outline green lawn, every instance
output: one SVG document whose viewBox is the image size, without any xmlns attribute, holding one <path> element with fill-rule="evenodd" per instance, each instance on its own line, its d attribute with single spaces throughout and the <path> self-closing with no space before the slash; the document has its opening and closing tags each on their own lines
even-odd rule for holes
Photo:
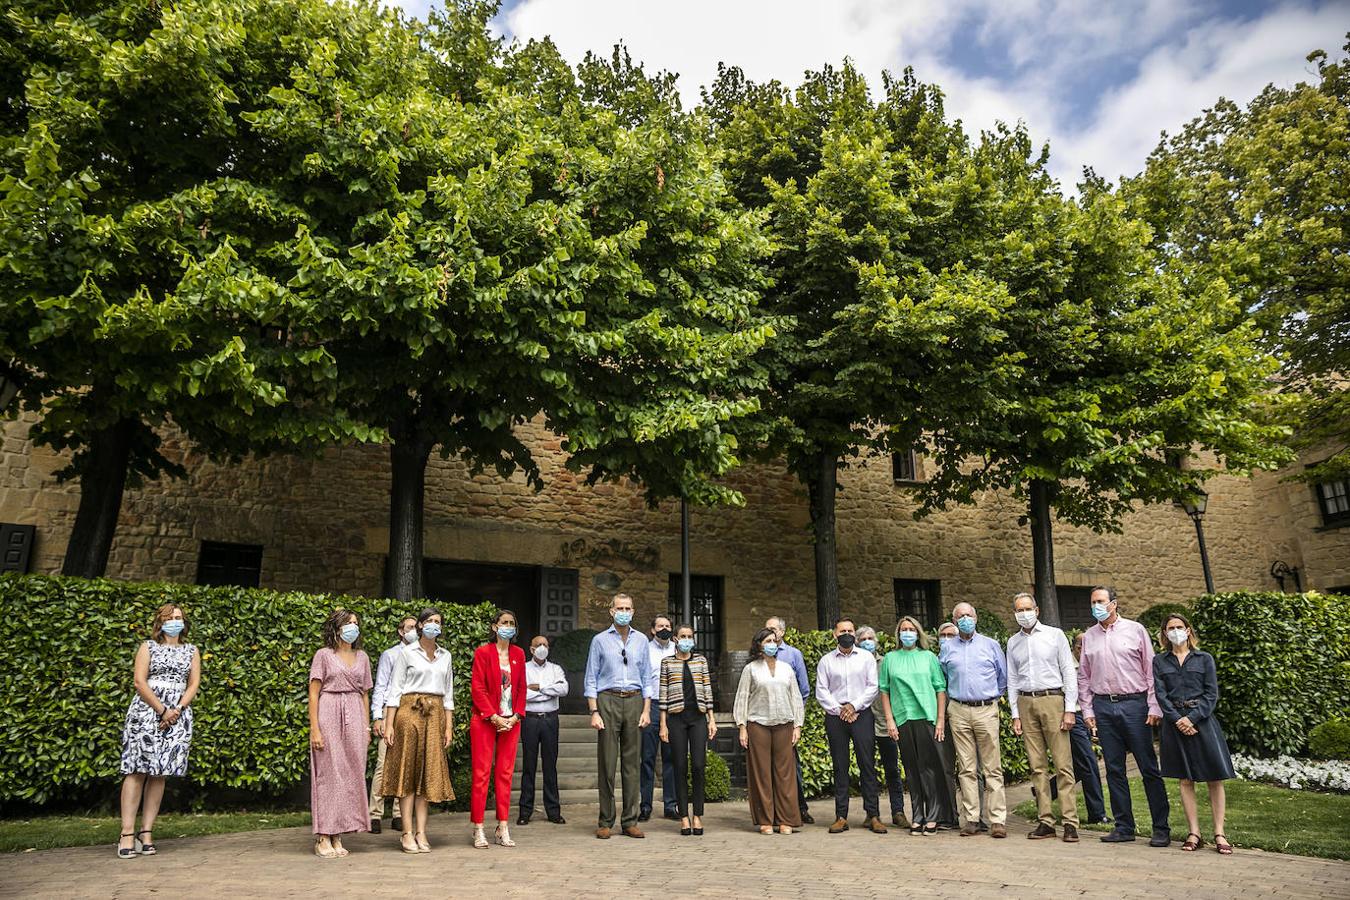
<svg viewBox="0 0 1350 900">
<path fill-rule="evenodd" d="M 111 848 L 115 846 L 120 832 L 120 819 L 106 816 L 93 817 L 68 815 L 56 815 L 27 818 L 0 820 L 0 852 L 7 852 L 106 844 Z M 310 824 L 309 811 L 272 811 L 266 812 L 204 813 L 200 814 L 165 814 L 158 818 L 154 833 L 155 842 L 175 838 L 301 826 Z"/>
<path fill-rule="evenodd" d="M 1233 846 L 1324 858 L 1350 860 L 1350 795 L 1296 791 L 1261 783 L 1234 780 L 1227 782 L 1227 811 L 1226 834 Z M 1152 826 L 1141 780 L 1134 776 L 1130 781 L 1138 834 L 1146 838 Z M 1201 831 L 1207 845 L 1199 852 L 1213 852 L 1213 831 L 1207 787 L 1198 785 L 1197 796 Z M 1166 781 L 1171 803 L 1170 828 L 1175 839 L 1182 840 L 1188 830 L 1181 805 L 1176 781 Z M 1030 820 L 1036 818 L 1036 805 L 1033 799 L 1019 805 L 1014 812 Z M 1086 812 L 1080 792 L 1078 799 L 1080 821 L 1086 821 Z M 1109 831 L 1110 826 L 1085 826 L 1085 830 Z"/>
</svg>

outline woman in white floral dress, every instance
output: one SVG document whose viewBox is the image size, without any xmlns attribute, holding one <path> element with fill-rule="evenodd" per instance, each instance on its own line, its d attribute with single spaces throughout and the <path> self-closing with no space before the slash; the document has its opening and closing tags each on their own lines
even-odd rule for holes
<svg viewBox="0 0 1350 900">
<path fill-rule="evenodd" d="M 122 832 L 116 853 L 123 860 L 156 853 L 152 831 L 163 796 L 166 776 L 182 776 L 186 773 L 192 728 L 192 704 L 200 686 L 200 658 L 195 647 L 184 641 L 189 626 L 181 608 L 171 603 L 158 608 L 152 624 L 152 636 L 137 651 L 134 667 L 135 693 L 125 719 L 120 771 L 125 777 L 121 793 Z M 136 813 L 140 808 L 142 829 L 135 830 Z"/>
</svg>

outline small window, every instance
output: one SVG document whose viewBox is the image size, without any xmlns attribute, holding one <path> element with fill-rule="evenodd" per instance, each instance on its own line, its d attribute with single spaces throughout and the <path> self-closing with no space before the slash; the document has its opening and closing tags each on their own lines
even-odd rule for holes
<svg viewBox="0 0 1350 900">
<path fill-rule="evenodd" d="M 217 586 L 229 585 L 247 587 L 259 587 L 261 567 L 263 547 L 259 545 L 248 545 L 222 542 L 202 541 L 196 581 L 198 585 Z"/>
<path fill-rule="evenodd" d="M 919 481 L 917 453 L 913 450 L 892 454 L 893 478 L 894 483 L 910 483 Z"/>
<path fill-rule="evenodd" d="M 1350 523 L 1350 478 L 1319 483 L 1315 487 L 1324 525 L 1329 526 Z"/>
<path fill-rule="evenodd" d="M 28 572 L 35 532 L 35 525 L 0 524 L 0 572 L 14 572 L 23 574 Z"/>
<path fill-rule="evenodd" d="M 705 656 L 714 667 L 719 664 L 722 646 L 723 580 L 721 576 L 690 574 L 692 620 L 691 624 L 695 631 L 695 650 Z M 670 573 L 668 579 L 668 610 L 674 624 L 678 624 L 682 615 L 682 577 L 680 573 Z"/>
<path fill-rule="evenodd" d="M 897 617 L 912 616 L 927 630 L 934 630 L 944 619 L 941 603 L 940 581 L 932 580 L 894 579 L 893 587 Z"/>
<path fill-rule="evenodd" d="M 1060 627 L 1066 629 L 1084 629 L 1096 623 L 1092 616 L 1090 600 L 1092 586 L 1056 585 L 1056 593 L 1060 615 Z"/>
</svg>

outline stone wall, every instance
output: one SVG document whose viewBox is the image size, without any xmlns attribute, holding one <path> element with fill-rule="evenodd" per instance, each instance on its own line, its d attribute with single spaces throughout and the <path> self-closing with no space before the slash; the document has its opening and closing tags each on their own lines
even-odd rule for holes
<svg viewBox="0 0 1350 900">
<path fill-rule="evenodd" d="M 264 545 L 262 584 L 271 588 L 378 594 L 387 540 L 388 451 L 375 445 L 335 448 L 316 458 L 279 457 L 230 467 L 203 460 L 170 436 L 165 451 L 188 467 L 189 478 L 128 489 L 109 565 L 111 578 L 192 581 L 203 539 Z M 534 424 L 523 431 L 536 450 L 547 486 L 537 493 L 518 478 L 470 474 L 460 462 L 433 457 L 427 480 L 425 550 L 431 558 L 576 568 L 580 573 L 582 625 L 602 624 L 610 595 L 596 586 L 596 576 L 612 573 L 636 599 L 641 617 L 665 605 L 669 574 L 679 569 L 679 510 L 672 501 L 650 509 L 632 484 L 587 485 L 566 468 L 558 440 Z M 998 608 L 1031 583 L 1030 538 L 1017 522 L 1022 505 L 1008 494 L 990 493 L 974 505 L 915 521 L 908 491 L 893 483 L 888 459 L 851 466 L 840 478 L 838 552 L 843 609 L 881 628 L 895 623 L 892 578 L 940 579 L 945 607 L 963 599 Z M 724 578 L 724 631 L 727 648 L 739 649 L 765 617 L 776 612 L 805 627 L 814 624 L 814 582 L 805 493 L 790 476 L 773 467 L 746 467 L 728 479 L 747 499 L 743 508 L 692 511 L 692 571 Z M 1323 588 L 1350 583 L 1350 528 L 1319 530 L 1320 516 L 1310 488 L 1266 474 L 1250 480 L 1222 476 L 1210 482 L 1205 529 L 1217 589 L 1272 589 L 1269 564 L 1277 558 L 1301 569 L 1305 586 Z M 1194 528 L 1183 512 L 1166 506 L 1142 508 L 1127 518 L 1121 535 L 1057 526 L 1055 549 L 1060 584 L 1113 583 L 1128 614 L 1160 601 L 1189 599 L 1204 589 Z M 5 423 L 0 461 L 0 521 L 37 524 L 33 571 L 58 572 L 79 495 L 74 484 L 58 486 L 52 477 L 65 460 L 29 442 L 27 420 Z"/>
</svg>

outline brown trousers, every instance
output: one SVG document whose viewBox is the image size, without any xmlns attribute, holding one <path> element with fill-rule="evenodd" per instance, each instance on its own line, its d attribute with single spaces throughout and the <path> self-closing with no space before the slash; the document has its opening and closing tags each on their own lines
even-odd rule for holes
<svg viewBox="0 0 1350 900">
<path fill-rule="evenodd" d="M 791 722 L 773 726 L 749 722 L 747 726 L 747 783 L 752 819 L 757 826 L 801 826 L 801 814 L 798 801 L 795 754 L 792 739 L 793 726 Z"/>
<path fill-rule="evenodd" d="M 1046 754 L 1053 758 L 1062 822 L 1078 827 L 1078 818 L 1075 794 L 1075 781 L 1069 732 L 1061 730 L 1064 707 L 1064 697 L 1060 695 L 1037 696 L 1018 695 L 1018 712 L 1036 794 L 1039 821 L 1051 827 L 1055 824 L 1050 791 L 1050 763 Z"/>
</svg>

